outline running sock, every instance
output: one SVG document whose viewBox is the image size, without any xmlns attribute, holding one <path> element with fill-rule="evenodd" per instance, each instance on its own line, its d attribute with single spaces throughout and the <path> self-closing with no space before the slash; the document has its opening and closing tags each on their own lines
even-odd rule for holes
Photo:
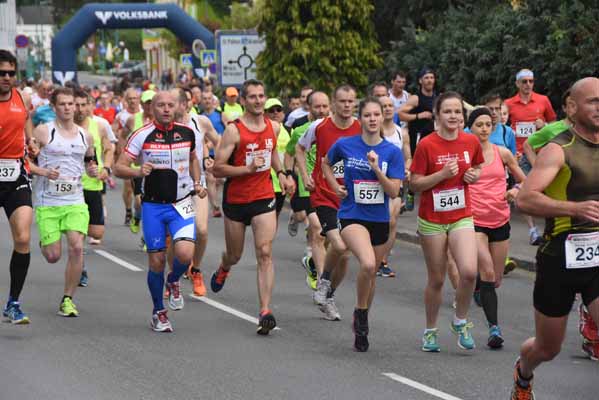
<svg viewBox="0 0 599 400">
<path fill-rule="evenodd" d="M 456 325 L 460 325 L 468 323 L 466 319 L 460 319 L 456 316 L 454 314 L 453 320 L 453 324 Z"/>
<path fill-rule="evenodd" d="M 330 298 L 334 297 L 334 294 L 336 290 L 336 288 L 333 288 L 331 287 L 327 294 L 326 298 Z"/>
<path fill-rule="evenodd" d="M 132 211 L 129 207 L 127 210 L 126 208 L 126 216 L 130 216 L 132 215 Z"/>
<path fill-rule="evenodd" d="M 72 296 L 64 295 L 63 296 L 63 297 L 61 301 L 61 304 L 66 298 L 67 300 L 67 298 L 72 300 Z"/>
<path fill-rule="evenodd" d="M 179 280 L 183 274 L 187 271 L 188 267 L 189 266 L 182 263 L 175 257 L 173 263 L 173 267 L 172 272 L 168 274 L 167 278 L 167 282 L 169 283 L 173 283 L 179 281 Z"/>
<path fill-rule="evenodd" d="M 330 274 L 332 274 L 328 271 L 324 270 L 321 276 L 321 279 L 328 280 L 330 281 Z"/>
<path fill-rule="evenodd" d="M 311 269 L 315 269 L 315 265 L 312 257 L 309 257 L 308 262 L 309 266 Z"/>
<path fill-rule="evenodd" d="M 164 272 L 157 273 L 150 270 L 149 269 L 147 277 L 147 282 L 154 306 L 153 313 L 164 309 L 163 299 L 164 277 Z"/>
<path fill-rule="evenodd" d="M 481 281 L 480 274 L 477 274 L 475 288 L 474 290 L 477 291 L 479 291 L 481 287 Z"/>
<path fill-rule="evenodd" d="M 30 253 L 23 254 L 13 251 L 10 262 L 10 283 L 9 302 L 14 301 L 18 301 L 20 295 L 27 275 L 30 262 Z"/>
<path fill-rule="evenodd" d="M 532 376 L 528 378 L 523 377 L 523 376 L 520 370 L 520 368 L 518 365 L 517 370 L 517 383 L 520 387 L 524 388 L 528 388 L 530 385 L 530 383 L 533 378 L 533 376 Z"/>
<path fill-rule="evenodd" d="M 192 266 L 191 271 L 192 274 L 201 273 L 201 270 L 199 268 L 193 267 Z"/>
<path fill-rule="evenodd" d="M 484 312 L 487 319 L 489 325 L 498 325 L 498 300 L 495 288 L 495 282 L 491 282 L 481 281 L 480 288 L 480 294 L 482 306 Z"/>
</svg>

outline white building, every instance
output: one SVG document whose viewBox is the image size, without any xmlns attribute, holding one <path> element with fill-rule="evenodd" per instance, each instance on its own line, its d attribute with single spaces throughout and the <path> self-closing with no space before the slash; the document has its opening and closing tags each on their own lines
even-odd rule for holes
<svg viewBox="0 0 599 400">
<path fill-rule="evenodd" d="M 8 49 L 15 54 L 16 19 L 16 9 L 15 0 L 8 0 L 0 3 L 0 49 Z"/>
</svg>

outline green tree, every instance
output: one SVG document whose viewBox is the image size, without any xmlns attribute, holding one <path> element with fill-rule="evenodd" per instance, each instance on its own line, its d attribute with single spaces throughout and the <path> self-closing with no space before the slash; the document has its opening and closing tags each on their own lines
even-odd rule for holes
<svg viewBox="0 0 599 400">
<path fill-rule="evenodd" d="M 363 90 L 368 83 L 368 71 L 382 67 L 381 59 L 377 52 L 379 47 L 375 37 L 371 16 L 374 8 L 370 0 L 322 0 L 317 2 L 309 0 L 292 0 L 288 1 L 266 0 L 258 30 L 265 39 L 266 44 L 265 49 L 259 56 L 257 62 L 259 77 L 265 81 L 269 90 L 274 93 L 279 92 L 297 91 L 308 82 L 319 89 L 328 90 L 341 83 L 350 83 Z"/>
</svg>

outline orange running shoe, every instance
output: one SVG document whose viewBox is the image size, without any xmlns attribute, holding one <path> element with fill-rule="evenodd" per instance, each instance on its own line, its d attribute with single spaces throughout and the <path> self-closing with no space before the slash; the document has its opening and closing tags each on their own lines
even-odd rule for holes
<svg viewBox="0 0 599 400">
<path fill-rule="evenodd" d="M 206 288 L 204 284 L 203 275 L 201 272 L 193 272 L 190 267 L 188 274 L 192 282 L 193 288 L 193 294 L 197 296 L 202 297 L 206 295 Z"/>
<path fill-rule="evenodd" d="M 514 370 L 514 381 L 510 399 L 513 400 L 534 400 L 535 398 L 532 388 L 532 378 L 526 381 L 520 377 L 519 368 L 520 362 L 519 358 L 516 362 Z M 527 387 L 520 383 L 522 381 L 527 384 Z"/>
</svg>

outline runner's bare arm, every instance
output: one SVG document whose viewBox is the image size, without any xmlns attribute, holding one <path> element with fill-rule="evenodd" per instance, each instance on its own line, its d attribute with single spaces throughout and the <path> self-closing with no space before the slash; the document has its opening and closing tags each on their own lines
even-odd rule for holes
<svg viewBox="0 0 599 400">
<path fill-rule="evenodd" d="M 409 169 L 411 165 L 412 161 L 411 147 L 409 134 L 406 128 L 401 128 L 401 130 L 403 145 L 402 150 L 404 158 L 404 163 L 406 171 L 406 179 L 410 178 L 409 177 Z"/>
<path fill-rule="evenodd" d="M 271 155 L 271 165 L 277 174 L 283 194 L 291 194 L 295 192 L 295 182 L 292 177 L 285 174 L 285 170 L 278 153 L 276 147 L 273 147 Z M 277 138 L 280 131 L 280 126 L 278 122 L 274 121 L 272 123 L 274 133 Z"/>
<path fill-rule="evenodd" d="M 525 213 L 533 216 L 546 217 L 557 217 L 562 216 L 583 218 L 599 222 L 599 201 L 590 201 L 578 202 L 554 200 L 542 193 L 551 183 L 555 178 L 564 164 L 565 160 L 564 152 L 559 145 L 552 143 L 548 143 L 539 153 L 536 165 L 531 171 L 524 183 L 516 200 L 516 205 Z"/>
<path fill-rule="evenodd" d="M 222 138 L 215 152 L 215 161 L 212 172 L 215 178 L 233 177 L 246 175 L 255 171 L 257 169 L 251 169 L 252 166 L 233 166 L 228 164 L 228 161 L 233 153 L 240 139 L 239 131 L 234 124 L 228 124 L 223 134 Z"/>
<path fill-rule="evenodd" d="M 206 138 L 210 141 L 215 149 L 219 144 L 221 138 L 216 131 L 213 126 L 209 119 L 205 116 L 198 116 L 198 120 L 200 124 L 200 127 L 204 133 Z"/>
<path fill-rule="evenodd" d="M 107 132 L 105 126 L 99 126 L 99 131 L 102 143 L 103 153 L 103 161 L 104 167 L 111 169 L 114 162 L 114 151 Z"/>
<path fill-rule="evenodd" d="M 410 177 L 410 189 L 415 192 L 422 192 L 431 189 L 444 180 L 456 175 L 459 169 L 456 161 L 451 161 L 446 163 L 443 169 L 429 175 L 423 175 L 415 173 L 412 173 Z"/>
<path fill-rule="evenodd" d="M 338 197 L 343 198 L 347 197 L 347 192 L 346 188 L 338 183 L 335 177 L 329 160 L 327 156 L 322 159 L 321 166 L 322 170 L 326 181 L 331 189 L 336 193 Z"/>
<path fill-rule="evenodd" d="M 124 150 L 119 156 L 119 157 L 114 165 L 114 170 L 113 172 L 116 177 L 125 179 L 129 179 L 141 177 L 148 175 L 150 173 L 144 173 L 144 168 L 136 169 L 131 167 L 131 164 L 135 162 L 136 158 L 131 155 L 131 154 Z M 151 172 L 151 164 L 147 163 L 142 166 L 150 169 Z"/>
<path fill-rule="evenodd" d="M 507 166 L 511 173 L 514 177 L 517 183 L 522 183 L 526 178 L 525 174 L 519 166 L 517 161 L 515 157 L 509 149 L 502 147 L 498 147 L 504 165 Z"/>
<path fill-rule="evenodd" d="M 401 185 L 401 179 L 391 178 L 387 177 L 382 171 L 378 165 L 378 155 L 374 151 L 370 151 L 367 155 L 368 162 L 372 170 L 375 174 L 384 191 L 389 197 L 393 199 L 398 196 Z"/>
<path fill-rule="evenodd" d="M 534 166 L 536 159 L 537 154 L 530 144 L 529 145 L 528 140 L 525 140 L 523 144 L 523 152 L 526 156 L 531 166 Z"/>
<path fill-rule="evenodd" d="M 398 115 L 401 121 L 408 122 L 415 121 L 417 118 L 416 114 L 412 114 L 410 113 L 414 108 L 418 107 L 419 101 L 417 95 L 411 95 L 408 99 L 398 110 Z"/>
</svg>

